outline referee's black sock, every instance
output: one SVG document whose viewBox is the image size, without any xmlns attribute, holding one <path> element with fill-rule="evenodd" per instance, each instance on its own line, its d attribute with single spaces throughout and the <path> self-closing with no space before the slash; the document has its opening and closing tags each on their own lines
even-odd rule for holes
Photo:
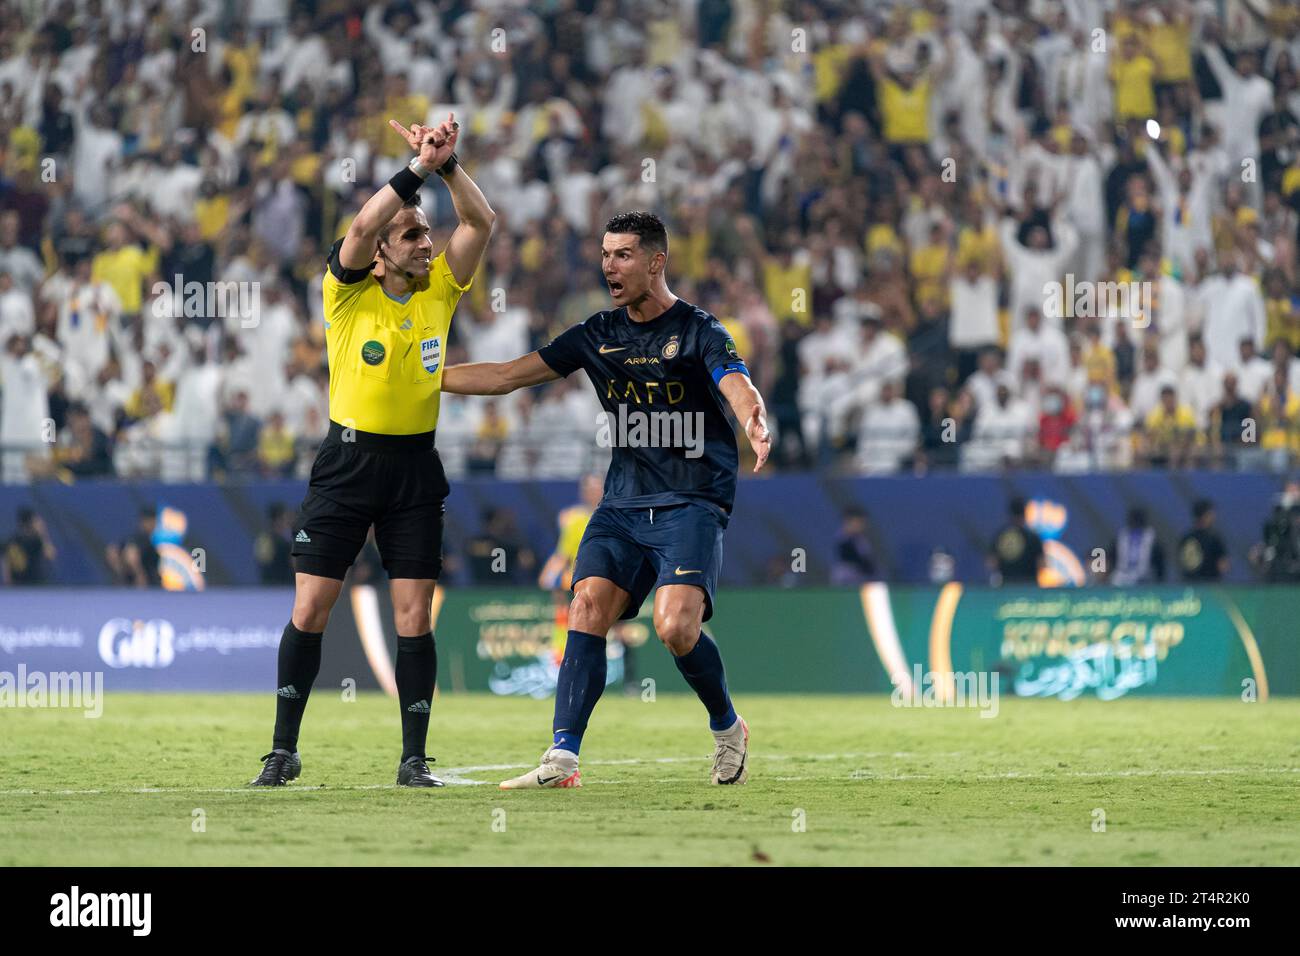
<svg viewBox="0 0 1300 956">
<path fill-rule="evenodd" d="M 402 762 L 414 756 L 424 757 L 432 702 L 437 673 L 436 645 L 431 631 L 421 635 L 409 637 L 399 636 L 395 670 L 395 678 L 401 711 L 403 747 Z"/>
<path fill-rule="evenodd" d="M 273 748 L 295 752 L 302 718 L 313 683 L 319 671 L 321 656 L 322 633 L 301 632 L 290 621 L 285 627 L 278 651 L 277 686 L 277 708 Z"/>
</svg>

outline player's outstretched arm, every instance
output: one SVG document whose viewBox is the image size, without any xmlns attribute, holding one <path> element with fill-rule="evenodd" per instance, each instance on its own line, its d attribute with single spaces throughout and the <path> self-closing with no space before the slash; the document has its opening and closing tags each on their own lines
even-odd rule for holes
<svg viewBox="0 0 1300 956">
<path fill-rule="evenodd" d="M 748 376 L 737 371 L 724 376 L 719 383 L 719 389 L 727 400 L 738 421 L 742 422 L 756 457 L 754 472 L 758 472 L 764 465 L 771 451 L 771 437 L 766 421 L 766 409 L 761 395 Z"/>
<path fill-rule="evenodd" d="M 402 207 L 405 201 L 389 182 L 367 201 L 350 225 L 339 252 L 339 262 L 345 269 L 365 269 L 374 260 L 379 233 Z M 418 160 L 425 170 L 434 170 L 446 163 L 454 150 L 459 133 L 453 115 L 449 114 L 448 119 L 434 128 L 413 124 L 409 130 L 394 120 L 389 121 L 390 126 L 405 139 L 418 154 Z M 403 170 L 397 176 L 415 177 L 415 172 Z M 414 179 L 412 193 L 420 184 Z"/>
<path fill-rule="evenodd" d="M 473 363 L 450 366 L 444 371 L 441 390 L 448 393 L 474 395 L 498 395 L 507 394 L 521 388 L 529 387 L 559 379 L 560 374 L 549 367 L 536 351 L 509 362 L 499 363 Z"/>
</svg>

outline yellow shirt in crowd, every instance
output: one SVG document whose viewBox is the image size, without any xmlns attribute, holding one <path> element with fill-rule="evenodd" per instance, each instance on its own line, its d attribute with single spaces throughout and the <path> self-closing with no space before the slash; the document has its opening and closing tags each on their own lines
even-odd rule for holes
<svg viewBox="0 0 1300 956">
<path fill-rule="evenodd" d="M 127 244 L 117 250 L 106 250 L 97 254 L 92 261 L 92 281 L 108 283 L 118 295 L 124 315 L 139 312 L 142 302 L 142 288 L 145 279 L 158 268 L 158 249 L 151 247 L 148 252 L 133 244 Z"/>
<path fill-rule="evenodd" d="M 884 138 L 890 145 L 928 143 L 930 136 L 928 120 L 929 109 L 930 83 L 928 79 L 917 80 L 909 90 L 891 79 L 885 79 L 880 86 L 879 100 L 882 117 Z"/>
<path fill-rule="evenodd" d="M 1154 117 L 1156 110 L 1153 83 L 1155 65 L 1150 58 L 1140 55 L 1128 60 L 1115 61 L 1111 68 L 1111 76 L 1114 86 L 1114 113 L 1117 122 L 1133 118 L 1144 119 Z"/>
</svg>

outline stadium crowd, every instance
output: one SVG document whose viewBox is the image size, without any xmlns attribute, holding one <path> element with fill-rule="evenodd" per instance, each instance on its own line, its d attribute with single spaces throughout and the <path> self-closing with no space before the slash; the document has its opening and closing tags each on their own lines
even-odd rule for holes
<svg viewBox="0 0 1300 956">
<path fill-rule="evenodd" d="M 725 322 L 771 406 L 778 468 L 821 466 L 865 473 L 1034 466 L 1067 471 L 1202 465 L 1286 469 L 1300 456 L 1300 8 L 1267 0 L 840 3 L 832 0 L 583 0 L 372 3 L 349 0 L 70 0 L 36 3 L 0 2 L 0 480 L 144 473 L 182 481 L 235 474 L 305 475 L 327 421 L 327 375 L 320 301 L 325 252 L 369 194 L 409 156 L 386 120 L 436 122 L 453 110 L 462 126 L 462 160 L 500 215 L 485 263 L 454 318 L 447 362 L 513 359 L 607 303 L 596 252 L 604 221 L 616 210 L 654 208 L 670 223 L 670 286 Z M 599 464 L 597 408 L 589 383 L 579 377 L 499 399 L 443 397 L 438 440 L 449 475 L 576 476 Z M 444 240 L 455 220 L 445 190 L 424 190 L 425 209 Z"/>
</svg>

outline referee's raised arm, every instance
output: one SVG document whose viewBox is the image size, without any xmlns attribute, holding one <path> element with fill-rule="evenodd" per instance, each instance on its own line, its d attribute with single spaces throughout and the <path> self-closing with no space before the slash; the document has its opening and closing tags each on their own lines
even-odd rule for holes
<svg viewBox="0 0 1300 956">
<path fill-rule="evenodd" d="M 447 183 L 459 221 L 445 251 L 448 264 L 456 280 L 463 284 L 472 276 L 485 249 L 496 217 L 480 189 L 459 166 L 454 150 L 459 134 L 459 125 L 450 112 L 447 119 L 433 128 L 414 123 L 409 129 L 394 120 L 389 121 L 391 127 L 404 137 L 418 156 L 365 203 L 349 227 L 339 252 L 339 263 L 348 270 L 366 269 L 374 259 L 384 228 L 419 189 L 431 173 L 437 172 Z"/>
</svg>

